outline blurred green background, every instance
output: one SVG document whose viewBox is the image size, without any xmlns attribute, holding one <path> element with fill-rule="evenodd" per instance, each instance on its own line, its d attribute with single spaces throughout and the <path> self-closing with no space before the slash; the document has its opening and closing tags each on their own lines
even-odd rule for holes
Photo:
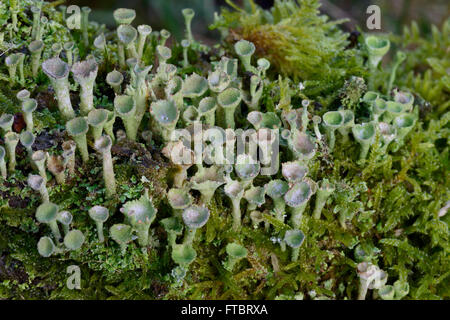
<svg viewBox="0 0 450 320">
<path fill-rule="evenodd" d="M 110 26 L 114 26 L 112 11 L 117 8 L 122 7 L 134 8 L 137 13 L 136 24 L 145 23 L 151 25 L 155 31 L 164 28 L 170 31 L 178 40 L 182 39 L 184 24 L 181 9 L 188 7 L 193 8 L 196 13 L 193 24 L 193 30 L 199 40 L 208 43 L 214 42 L 219 36 L 217 32 L 208 30 L 208 26 L 213 20 L 214 12 L 219 12 L 221 7 L 226 6 L 225 0 L 94 0 L 67 0 L 66 5 L 73 4 L 81 6 L 88 6 L 94 9 L 91 15 L 92 19 Z M 428 31 L 431 23 L 439 25 L 449 16 L 449 0 L 321 0 L 322 4 L 321 10 L 334 19 L 345 18 L 350 18 L 351 22 L 344 26 L 350 31 L 358 24 L 364 31 L 367 17 L 366 10 L 369 5 L 375 4 L 380 6 L 382 14 L 382 31 L 399 33 L 404 25 L 416 20 L 424 31 Z M 254 0 L 260 5 L 266 8 L 270 8 L 274 0 Z M 234 0 L 235 3 L 242 3 L 243 0 Z"/>
</svg>

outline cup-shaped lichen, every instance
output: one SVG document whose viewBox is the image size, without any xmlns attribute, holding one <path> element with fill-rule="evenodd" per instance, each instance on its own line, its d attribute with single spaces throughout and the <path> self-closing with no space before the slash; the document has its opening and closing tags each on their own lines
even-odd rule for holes
<svg viewBox="0 0 450 320">
<path fill-rule="evenodd" d="M 10 80 L 11 83 L 15 83 L 16 81 L 17 67 L 18 67 L 21 60 L 21 55 L 16 53 L 17 54 L 12 54 L 5 58 L 5 63 L 8 68 L 9 72 Z"/>
<path fill-rule="evenodd" d="M 194 99 L 198 99 L 207 91 L 208 87 L 208 81 L 203 77 L 195 73 L 193 73 L 193 74 L 189 76 L 184 80 L 183 85 L 182 91 L 184 97 Z"/>
<path fill-rule="evenodd" d="M 14 122 L 14 117 L 13 115 L 4 113 L 0 117 L 0 127 L 3 131 L 5 134 L 11 131 L 12 131 L 12 126 Z"/>
<path fill-rule="evenodd" d="M 397 130 L 395 127 L 384 122 L 379 122 L 378 124 L 378 128 L 380 132 L 382 141 L 381 150 L 383 153 L 387 153 L 387 149 L 390 144 L 397 136 Z"/>
<path fill-rule="evenodd" d="M 37 168 L 41 177 L 46 181 L 47 180 L 46 165 L 45 166 L 46 160 L 46 153 L 41 150 L 37 150 L 39 151 L 34 152 L 31 158 L 32 161 Z"/>
<path fill-rule="evenodd" d="M 395 90 L 394 93 L 394 101 L 403 105 L 405 111 L 411 111 L 413 107 L 414 101 L 414 97 L 410 92 L 406 92 Z"/>
<path fill-rule="evenodd" d="M 225 269 L 231 272 L 233 271 L 234 267 L 238 261 L 239 262 L 242 259 L 246 258 L 248 253 L 246 248 L 243 246 L 237 243 L 229 243 L 226 247 L 226 251 L 228 256 L 226 261 L 223 264 Z"/>
<path fill-rule="evenodd" d="M 156 52 L 158 59 L 159 64 L 162 65 L 166 64 L 167 60 L 171 58 L 172 54 L 172 50 L 169 48 L 165 46 L 158 45 L 156 48 Z"/>
<path fill-rule="evenodd" d="M 375 139 L 376 132 L 375 127 L 373 123 L 362 123 L 364 124 L 359 124 L 355 125 L 352 129 L 353 134 L 355 138 L 361 146 L 360 157 L 359 155 L 359 160 L 365 160 L 367 156 L 370 147 L 373 143 Z"/>
<path fill-rule="evenodd" d="M 87 121 L 91 128 L 92 137 L 94 141 L 98 139 L 102 136 L 103 129 L 108 119 L 108 115 L 109 115 L 108 111 L 104 109 L 94 109 L 89 112 L 89 113 L 87 117 Z"/>
<path fill-rule="evenodd" d="M 342 113 L 338 111 L 329 111 L 323 115 L 323 125 L 327 135 L 328 140 L 328 144 L 331 151 L 334 149 L 335 141 L 335 131 L 342 126 L 344 122 L 344 118 Z"/>
<path fill-rule="evenodd" d="M 253 180 L 253 179 L 257 177 L 260 171 L 261 167 L 259 163 L 250 156 L 245 154 L 241 154 L 237 156 L 235 167 L 235 171 L 237 175 L 244 183 L 244 187 L 247 187 Z"/>
<path fill-rule="evenodd" d="M 136 12 L 134 9 L 122 8 L 118 8 L 113 12 L 113 16 L 117 25 L 125 24 L 126 25 L 131 24 L 136 17 Z"/>
<path fill-rule="evenodd" d="M 348 136 L 349 132 L 354 125 L 354 118 L 355 120 L 354 112 L 351 110 L 339 110 L 343 118 L 343 122 L 340 128 L 338 128 L 339 133 L 342 135 L 343 139 L 344 142 L 348 141 L 349 137 Z"/>
<path fill-rule="evenodd" d="M 0 173 L 3 179 L 6 179 L 7 177 L 7 171 L 5 158 L 6 154 L 6 151 L 4 147 L 0 146 Z"/>
<path fill-rule="evenodd" d="M 69 65 L 60 59 L 61 58 L 56 57 L 45 61 L 42 64 L 42 68 L 45 74 L 47 75 L 51 82 L 56 94 L 59 109 L 62 115 L 65 119 L 69 120 L 75 117 L 75 113 L 72 107 L 72 104 L 70 99 L 69 84 L 68 78 L 70 69 Z"/>
<path fill-rule="evenodd" d="M 109 218 L 109 210 L 102 206 L 98 206 L 98 205 L 89 209 L 89 215 L 91 219 L 95 221 L 97 229 L 98 237 L 100 242 L 104 242 L 103 227 L 104 222 Z"/>
<path fill-rule="evenodd" d="M 31 54 L 31 64 L 33 77 L 37 77 L 41 65 L 40 61 L 43 49 L 44 49 L 44 44 L 42 41 L 38 40 L 34 40 L 29 44 L 28 48 Z"/>
<path fill-rule="evenodd" d="M 97 151 L 101 153 L 103 160 L 103 176 L 105 183 L 106 189 L 106 193 L 107 197 L 113 197 L 116 193 L 116 184 L 113 165 L 112 157 L 111 153 L 112 141 L 110 137 L 104 135 L 96 140 L 94 146 Z"/>
<path fill-rule="evenodd" d="M 241 40 L 237 42 L 236 42 L 234 46 L 235 51 L 241 60 L 242 63 L 246 72 L 254 72 L 255 68 L 251 65 L 251 58 L 255 51 L 255 46 L 253 43 L 246 40 Z"/>
<path fill-rule="evenodd" d="M 85 237 L 83 233 L 79 230 L 71 230 L 65 235 L 64 240 L 64 245 L 70 250 L 78 250 L 83 244 L 85 240 Z"/>
<path fill-rule="evenodd" d="M 130 58 L 134 58 L 138 59 L 138 55 L 136 49 L 135 43 L 138 34 L 136 29 L 130 25 L 120 25 L 117 29 L 117 34 L 120 41 L 127 51 L 127 57 Z"/>
<path fill-rule="evenodd" d="M 132 227 L 128 225 L 124 224 L 115 224 L 110 228 L 109 233 L 112 239 L 117 242 L 120 246 L 122 254 L 123 254 L 127 251 L 126 250 L 128 243 L 132 241 Z"/>
<path fill-rule="evenodd" d="M 299 250 L 300 247 L 303 243 L 305 239 L 305 235 L 304 234 L 301 230 L 295 229 L 294 230 L 290 230 L 286 231 L 284 238 L 284 242 L 290 247 L 294 250 L 292 250 L 292 255 L 291 259 L 292 261 L 296 261 L 298 260 Z"/>
<path fill-rule="evenodd" d="M 219 93 L 225 90 L 230 85 L 231 79 L 229 75 L 225 72 L 221 70 L 217 70 L 208 74 L 208 81 L 209 89 L 214 92 Z"/>
<path fill-rule="evenodd" d="M 33 113 L 37 108 L 38 105 L 36 100 L 34 99 L 25 99 L 22 103 L 22 110 L 24 117 L 25 122 L 27 126 L 27 130 L 31 132 L 33 131 L 34 127 L 33 117 Z"/>
<path fill-rule="evenodd" d="M 80 109 L 82 115 L 87 115 L 90 111 L 94 109 L 93 99 L 94 99 L 93 91 L 96 77 L 97 77 L 98 68 L 98 64 L 96 63 L 95 59 L 91 58 L 91 59 L 75 63 L 72 67 L 73 76 L 76 82 L 80 84 Z"/>
<path fill-rule="evenodd" d="M 240 229 L 241 223 L 241 214 L 240 203 L 242 198 L 244 194 L 244 188 L 241 182 L 237 181 L 230 181 L 225 185 L 224 190 L 225 194 L 229 197 L 232 203 L 233 228 L 236 231 Z"/>
<path fill-rule="evenodd" d="M 371 66 L 371 67 L 376 68 L 383 57 L 389 51 L 390 47 L 390 41 L 387 39 L 383 39 L 379 37 L 371 35 L 371 36 L 366 37 L 365 42 L 366 45 L 369 53 L 369 59 Z"/>
<path fill-rule="evenodd" d="M 395 138 L 399 141 L 403 141 L 403 140 L 407 134 L 411 131 L 415 124 L 416 120 L 416 119 L 415 115 L 408 113 L 410 114 L 403 114 L 395 118 L 393 122 L 394 127 L 397 129 L 397 138 Z"/>
<path fill-rule="evenodd" d="M 184 208 L 185 209 L 191 205 L 193 201 L 192 197 L 187 190 L 184 189 L 172 188 L 168 191 L 167 196 L 167 198 L 169 202 L 169 203 L 174 210 L 177 216 L 181 216 L 181 212 Z"/>
<path fill-rule="evenodd" d="M 46 186 L 46 180 L 44 180 L 41 176 L 37 175 L 29 175 L 27 182 L 30 187 L 34 190 L 40 192 L 41 196 L 43 202 L 49 202 L 49 197 L 48 192 Z"/>
<path fill-rule="evenodd" d="M 179 111 L 175 104 L 173 100 L 159 100 L 152 103 L 150 107 L 150 112 L 157 125 L 157 128 L 164 141 L 166 142 L 170 141 L 170 136 L 175 128 L 179 117 Z"/>
<path fill-rule="evenodd" d="M 301 223 L 302 216 L 308 202 L 311 197 L 315 192 L 317 188 L 314 182 L 305 178 L 305 181 L 298 182 L 291 187 L 288 192 L 284 195 L 284 199 L 287 205 L 292 208 L 291 215 L 291 225 L 295 228 L 299 228 Z"/>
<path fill-rule="evenodd" d="M 37 248 L 39 253 L 42 257 L 49 257 L 56 251 L 56 247 L 54 243 L 51 238 L 50 238 L 46 236 L 45 237 L 41 237 L 37 244 Z"/>
<path fill-rule="evenodd" d="M 175 244 L 172 249 L 172 255 L 171 255 L 174 262 L 185 268 L 194 261 L 197 255 L 196 251 L 195 250 L 191 245 L 187 244 Z"/>
<path fill-rule="evenodd" d="M 182 217 L 184 222 L 187 228 L 183 244 L 190 246 L 192 245 L 195 236 L 196 230 L 204 226 L 207 222 L 209 218 L 210 214 L 209 210 L 205 207 L 199 206 L 192 206 L 187 208 L 183 210 Z"/>
<path fill-rule="evenodd" d="M 147 246 L 149 242 L 149 232 L 150 226 L 156 216 L 157 211 L 148 195 L 148 190 L 146 190 L 144 195 L 138 200 L 130 201 L 124 204 L 121 210 L 121 212 L 125 215 L 127 220 L 133 228 L 137 232 L 138 236 L 138 240 L 139 244 L 143 247 Z"/>
<path fill-rule="evenodd" d="M 124 124 L 128 140 L 129 139 L 135 141 L 137 136 L 138 126 L 136 122 L 135 116 L 136 112 L 136 104 L 134 99 L 132 96 L 124 95 L 117 95 L 114 100 L 114 106 L 117 113 L 122 120 Z"/>
<path fill-rule="evenodd" d="M 259 207 L 265 203 L 265 191 L 264 187 L 254 186 L 252 186 L 252 187 L 246 190 L 244 194 L 244 198 L 246 199 L 249 204 L 247 208 L 250 211 L 255 209 Z"/>
<path fill-rule="evenodd" d="M 331 183 L 330 183 L 328 179 L 323 179 L 325 180 L 322 180 L 321 184 L 317 191 L 315 206 L 313 216 L 316 219 L 320 219 L 321 213 L 325 205 L 327 200 L 334 191 L 335 190 L 335 186 Z"/>
<path fill-rule="evenodd" d="M 16 148 L 19 141 L 19 135 L 16 133 L 11 131 L 6 133 L 4 137 L 5 141 L 6 149 L 8 156 L 8 169 L 10 173 L 14 173 L 16 165 Z"/>
<path fill-rule="evenodd" d="M 181 235 L 183 230 L 183 225 L 178 217 L 170 217 L 164 219 L 160 221 L 161 224 L 164 228 L 168 235 L 168 243 L 170 247 L 175 247 L 176 243 L 177 236 Z"/>
<path fill-rule="evenodd" d="M 238 88 L 229 88 L 221 92 L 217 97 L 217 101 L 218 103 L 224 111 L 225 115 L 225 121 L 223 124 L 224 127 L 234 129 L 235 127 L 235 110 L 239 105 L 242 99 L 241 92 Z"/>
<path fill-rule="evenodd" d="M 22 102 L 25 101 L 30 98 L 30 94 L 31 94 L 29 90 L 25 89 L 23 89 L 19 91 L 16 95 L 17 99 Z"/>
<path fill-rule="evenodd" d="M 66 123 L 66 129 L 68 133 L 74 140 L 81 154 L 83 162 L 86 163 L 89 159 L 89 154 L 87 144 L 86 135 L 88 131 L 89 127 L 87 120 L 83 117 L 78 117 L 71 120 Z"/>
<path fill-rule="evenodd" d="M 377 121 L 383 116 L 387 109 L 387 104 L 385 100 L 380 98 L 377 98 L 372 104 L 372 112 L 371 110 L 373 120 Z"/>
<path fill-rule="evenodd" d="M 282 174 L 285 179 L 291 184 L 299 182 L 305 177 L 308 172 L 308 168 L 300 163 L 295 161 L 293 162 L 288 162 L 282 163 Z"/>
<path fill-rule="evenodd" d="M 289 189 L 288 183 L 280 179 L 271 180 L 271 181 L 265 185 L 265 192 L 271 199 L 272 197 L 274 208 L 273 206 L 273 211 L 275 215 L 279 221 L 284 222 L 285 207 L 285 203 L 283 197 Z"/>
<path fill-rule="evenodd" d="M 199 116 L 204 118 L 206 124 L 213 126 L 215 125 L 215 114 L 217 107 L 217 102 L 215 98 L 213 97 L 206 97 L 201 100 L 199 104 L 198 109 Z"/>
<path fill-rule="evenodd" d="M 69 233 L 69 227 L 73 220 L 73 215 L 68 211 L 59 211 L 57 215 L 57 221 L 62 224 L 65 236 L 66 235 Z"/>
<path fill-rule="evenodd" d="M 58 207 L 56 204 L 49 202 L 45 202 L 39 206 L 36 211 L 35 215 L 37 220 L 41 223 L 48 224 L 56 240 L 57 240 L 61 239 L 61 235 L 58 227 L 57 222 Z"/>
<path fill-rule="evenodd" d="M 393 121 L 393 119 L 394 119 L 405 112 L 405 106 L 400 103 L 392 101 L 388 101 L 386 104 L 386 112 L 383 117 L 383 121 L 389 123 Z"/>
<path fill-rule="evenodd" d="M 22 131 L 19 137 L 21 143 L 26 149 L 28 153 L 30 160 L 33 154 L 32 147 L 35 141 L 35 137 L 32 132 L 31 132 L 27 130 L 26 131 Z"/>
<path fill-rule="evenodd" d="M 152 30 L 152 28 L 148 25 L 139 25 L 137 28 L 138 34 L 139 32 L 138 42 L 138 46 L 137 50 L 138 56 L 138 60 L 141 60 L 143 54 L 146 41 L 147 37 L 151 34 Z"/>
<path fill-rule="evenodd" d="M 190 8 L 186 8 L 182 10 L 182 13 L 184 17 L 185 21 L 185 25 L 186 31 L 185 30 L 187 40 L 191 43 L 194 41 L 191 29 L 191 24 L 193 17 L 194 19 L 195 14 L 194 10 Z"/>
<path fill-rule="evenodd" d="M 391 285 L 386 285 L 378 290 L 378 295 L 384 300 L 394 300 L 395 292 L 395 290 L 393 286 Z"/>
<path fill-rule="evenodd" d="M 192 177 L 191 182 L 191 187 L 192 189 L 200 191 L 201 195 L 201 202 L 206 205 L 210 202 L 217 188 L 225 183 L 223 171 L 214 166 L 207 168 L 202 168 Z"/>
<path fill-rule="evenodd" d="M 111 86 L 116 94 L 119 95 L 121 94 L 121 85 L 124 79 L 123 74 L 116 70 L 113 70 L 107 74 L 106 80 L 107 84 Z"/>
</svg>

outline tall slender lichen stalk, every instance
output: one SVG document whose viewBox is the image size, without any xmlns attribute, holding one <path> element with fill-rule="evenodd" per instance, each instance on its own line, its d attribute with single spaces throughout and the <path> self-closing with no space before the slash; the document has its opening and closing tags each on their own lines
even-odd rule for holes
<svg viewBox="0 0 450 320">
<path fill-rule="evenodd" d="M 136 140 L 138 128 L 138 124 L 135 117 L 136 113 L 136 105 L 134 97 L 126 95 L 117 95 L 114 100 L 114 104 L 115 110 L 123 122 L 125 127 L 127 138 L 134 141 Z"/>
<path fill-rule="evenodd" d="M 116 193 L 116 183 L 115 178 L 112 158 L 111 153 L 112 142 L 110 136 L 102 136 L 95 141 L 95 148 L 102 154 L 103 160 L 103 175 L 106 187 L 106 193 L 107 197 L 113 197 Z"/>
<path fill-rule="evenodd" d="M 75 142 L 81 154 L 83 162 L 86 163 L 89 159 L 89 154 L 87 145 L 86 134 L 89 128 L 88 124 L 85 118 L 81 117 L 78 117 L 71 120 L 66 123 L 66 129 L 69 134 Z"/>
<path fill-rule="evenodd" d="M 70 98 L 69 85 L 68 78 L 70 69 L 68 64 L 58 58 L 53 58 L 43 62 L 42 67 L 43 71 L 49 78 L 55 91 L 58 103 L 59 110 L 64 118 L 68 120 L 75 118 L 75 113 L 72 107 L 72 104 Z"/>
<path fill-rule="evenodd" d="M 16 162 L 16 147 L 19 141 L 19 135 L 16 133 L 11 131 L 7 133 L 6 133 L 4 137 L 6 146 L 6 148 L 9 160 L 8 163 L 8 169 L 10 173 L 14 173 L 15 172 Z"/>
<path fill-rule="evenodd" d="M 88 60 L 75 63 L 72 67 L 72 71 L 75 81 L 80 84 L 80 106 L 81 114 L 85 116 L 94 109 L 94 97 L 93 92 L 98 70 L 98 66 L 94 58 Z"/>
</svg>

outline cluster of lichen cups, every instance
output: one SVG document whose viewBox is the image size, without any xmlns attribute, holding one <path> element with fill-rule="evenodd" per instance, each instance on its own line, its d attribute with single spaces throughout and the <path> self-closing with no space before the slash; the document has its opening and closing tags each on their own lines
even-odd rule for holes
<svg viewBox="0 0 450 320">
<path fill-rule="evenodd" d="M 59 211 L 58 205 L 51 203 L 46 185 L 48 168 L 59 184 L 64 184 L 67 178 L 75 173 L 75 154 L 79 153 L 84 164 L 91 160 L 89 146 L 93 147 L 102 158 L 106 197 L 116 197 L 116 184 L 111 149 L 117 138 L 112 128 L 117 118 L 121 118 L 128 140 L 137 141 L 141 131 L 145 144 L 149 145 L 154 137 L 164 145 L 163 154 L 174 162 L 176 170 L 172 187 L 167 193 L 167 199 L 173 210 L 173 215 L 160 221 L 166 231 L 173 261 L 180 266 L 177 272 L 187 269 L 197 256 L 194 246 L 197 231 L 207 223 L 210 216 L 209 207 L 217 190 L 221 187 L 231 203 L 232 230 L 237 233 L 249 219 L 253 228 L 260 228 L 263 221 L 267 230 L 272 217 L 285 228 L 276 238 L 284 252 L 287 246 L 292 248 L 292 262 L 299 259 L 301 247 L 306 240 L 303 230 L 309 218 L 305 213 L 311 200 L 315 196 L 312 218 L 319 219 L 326 204 L 331 204 L 337 183 L 324 178 L 316 182 L 307 176 L 320 146 L 325 146 L 330 153 L 339 145 L 350 144 L 350 131 L 360 147 L 359 161 L 363 164 L 375 142 L 384 153 L 400 148 L 417 120 L 417 109 L 413 109 L 414 98 L 410 93 L 395 91 L 393 97 L 383 96 L 375 92 L 367 92 L 360 103 L 369 110 L 370 118 L 367 122 L 356 124 L 354 111 L 342 109 L 327 112 L 321 117 L 309 113 L 310 103 L 306 98 L 301 107 L 279 112 L 263 112 L 259 104 L 270 63 L 265 59 L 260 59 L 253 65 L 254 44 L 245 40 L 237 41 L 234 48 L 239 59 L 223 57 L 205 77 L 194 72 L 183 78 L 177 74 L 178 66 L 169 62 L 173 52 L 165 44 L 170 35 L 169 31 L 161 30 L 155 51 L 158 67 L 152 74 L 152 66 L 144 65 L 143 56 L 153 30 L 149 25 L 131 26 L 136 14 L 132 9 L 118 9 L 113 14 L 118 26 L 116 34 L 107 39 L 103 33 L 90 40 L 87 31 L 89 9 L 83 11 L 83 40 L 87 47 L 93 39 L 94 48 L 101 50 L 102 62 L 91 55 L 80 61 L 73 54 L 73 43 L 64 44 L 66 62 L 59 53 L 40 64 L 43 48 L 41 27 L 33 26 L 34 39 L 29 45 L 34 76 L 42 69 L 51 82 L 67 134 L 73 139 L 64 142 L 62 156 L 48 154 L 42 150 L 33 151 L 34 133 L 33 114 L 39 106 L 26 90 L 19 91 L 17 97 L 21 102 L 27 129 L 19 135 L 12 130 L 14 116 L 7 114 L 1 114 L 0 123 L 7 148 L 0 147 L 0 168 L 3 179 L 16 170 L 15 150 L 19 140 L 26 149 L 34 170 L 38 173 L 29 176 L 27 184 L 41 195 L 42 203 L 36 211 L 36 220 L 50 227 L 53 237 L 43 236 L 38 243 L 39 253 L 44 257 L 81 247 L 85 239 L 80 230 L 71 229 L 72 215 L 67 211 Z M 179 166 L 173 159 L 174 151 L 190 151 L 182 141 L 172 141 L 175 128 L 189 128 L 200 123 L 207 128 L 225 128 L 226 137 L 223 142 L 236 142 L 236 136 L 230 133 L 242 121 L 240 112 L 244 103 L 249 109 L 246 125 L 255 129 L 252 136 L 263 156 L 259 161 L 246 154 L 238 155 L 235 165 L 218 165 L 204 166 L 201 160 Z M 136 239 L 142 248 L 151 244 L 150 228 L 156 217 L 157 211 L 147 191 L 140 199 L 126 202 L 120 210 L 124 216 L 124 222 L 109 227 L 109 235 L 125 253 L 129 243 Z M 99 109 L 94 104 L 94 92 L 99 64 L 115 58 L 120 69 L 109 72 L 105 80 L 115 93 L 114 110 Z M 360 298 L 364 297 L 368 288 L 378 288 L 381 298 L 398 297 L 406 290 L 400 285 L 386 286 L 378 271 L 362 264 L 358 269 L 362 280 Z M 280 164 L 280 157 L 275 154 L 275 170 L 269 182 L 261 185 L 257 179 L 273 155 L 270 147 L 278 142 L 274 131 L 279 133 L 283 152 L 290 160 Z M 248 250 L 237 241 L 226 244 L 227 257 L 223 262 L 224 269 L 232 272 L 238 262 L 247 256 Z M 99 243 L 105 240 L 103 230 L 110 213 L 106 207 L 96 206 L 89 209 L 89 216 L 96 224 Z M 23 55 L 13 54 L 6 59 L 12 83 L 23 83 Z M 377 67 L 388 43 L 370 38 L 367 42 L 372 68 Z M 194 14 L 190 8 L 182 11 L 186 21 L 186 38 L 183 42 L 183 66 L 189 65 L 187 49 L 195 43 L 190 30 L 190 24 Z M 80 91 L 79 113 L 72 106 L 70 72 Z M 243 88 L 239 70 L 252 73 L 249 90 Z M 189 177 L 188 170 L 194 163 L 198 166 L 194 175 Z M 225 155 L 218 152 L 207 156 L 225 159 Z M 149 131 L 144 131 L 143 119 L 149 119 Z M 64 232 L 63 245 L 58 223 L 62 225 Z M 192 195 L 198 191 L 201 196 L 197 202 Z M 176 243 L 184 231 L 183 243 Z M 243 213 L 242 199 L 247 204 Z M 321 129 L 327 137 L 325 144 Z"/>
</svg>

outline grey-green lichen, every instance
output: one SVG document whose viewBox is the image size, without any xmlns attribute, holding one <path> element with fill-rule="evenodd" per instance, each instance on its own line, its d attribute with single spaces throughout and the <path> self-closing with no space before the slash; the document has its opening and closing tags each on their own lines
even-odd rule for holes
<svg viewBox="0 0 450 320">
<path fill-rule="evenodd" d="M 0 275 L 0 298 L 237 299 L 448 299 L 448 226 L 449 172 L 448 168 L 449 88 L 446 69 L 450 24 L 448 19 L 440 30 L 432 26 L 433 38 L 422 37 L 414 24 L 399 37 L 363 34 L 354 49 L 347 49 L 347 35 L 317 13 L 317 0 L 275 1 L 274 8 L 266 11 L 247 0 L 249 11 L 235 8 L 217 15 L 215 25 L 225 37 L 216 51 L 199 42 L 192 33 L 191 22 L 195 15 L 192 9 L 183 10 L 186 26 L 185 42 L 169 46 L 170 31 L 162 30 L 158 35 L 145 25 L 134 27 L 135 10 L 118 9 L 113 13 L 118 27 L 110 32 L 87 18 L 90 8 L 83 8 L 82 31 L 73 31 L 66 27 L 64 15 L 48 2 L 33 10 L 34 0 L 19 0 L 14 11 L 1 2 L 0 17 L 9 27 L 0 34 L 0 50 L 10 50 L 0 61 L 0 262 L 23 267 L 27 276 L 16 283 Z M 262 142 L 274 142 L 266 129 L 274 129 L 279 132 L 280 152 L 273 175 L 263 175 L 264 162 L 251 163 L 252 156 L 240 156 L 241 164 L 207 165 L 191 150 L 186 140 L 170 141 L 175 128 L 186 129 L 184 140 L 200 122 L 205 130 L 216 126 L 226 130 L 223 141 L 237 143 L 230 129 L 255 129 L 248 137 L 255 140 L 265 161 L 271 153 Z M 82 266 L 89 290 L 71 291 L 65 287 L 66 267 L 75 264 Z M 215 146 L 206 158 L 224 158 L 218 141 L 201 141 Z M 175 162 L 179 151 L 189 156 L 191 163 Z M 19 43 L 29 46 L 27 55 L 20 52 Z M 396 58 L 389 63 L 380 63 L 391 54 Z M 395 53 L 391 42 L 403 50 Z M 426 72 L 419 62 L 426 59 Z"/>
</svg>

